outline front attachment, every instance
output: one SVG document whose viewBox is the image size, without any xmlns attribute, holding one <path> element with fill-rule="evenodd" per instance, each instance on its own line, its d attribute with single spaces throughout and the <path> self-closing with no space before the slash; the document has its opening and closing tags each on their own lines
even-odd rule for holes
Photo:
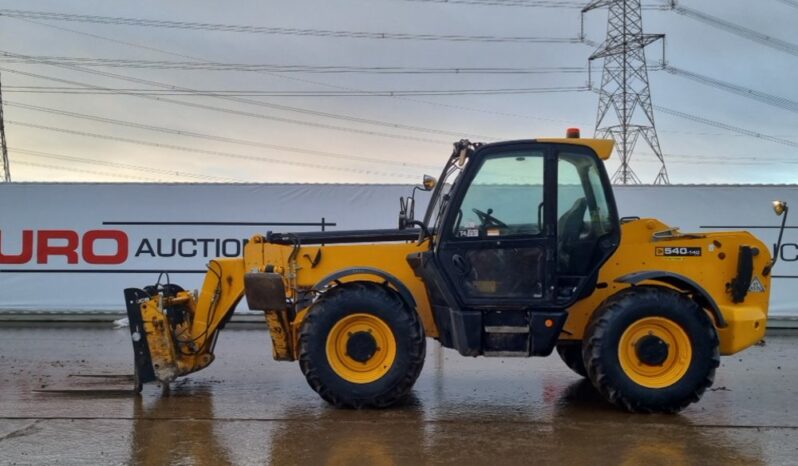
<svg viewBox="0 0 798 466">
<path fill-rule="evenodd" d="M 167 383 L 188 372 L 197 364 L 192 360 L 179 360 L 173 329 L 180 329 L 182 334 L 187 328 L 187 314 L 174 302 L 181 299 L 165 295 L 168 289 L 156 294 L 150 292 L 154 290 L 125 289 L 125 294 L 129 324 L 133 346 L 137 389 L 144 383 L 155 381 Z M 180 287 L 174 291 L 183 291 Z M 206 364 L 211 361 L 205 358 Z"/>
<path fill-rule="evenodd" d="M 135 377 L 134 381 L 136 391 L 141 391 L 143 384 L 157 380 L 152 365 L 152 360 L 145 332 L 142 314 L 140 305 L 149 298 L 149 294 L 143 290 L 136 288 L 128 288 L 124 290 L 129 326 L 134 352 L 134 359 Z"/>
</svg>

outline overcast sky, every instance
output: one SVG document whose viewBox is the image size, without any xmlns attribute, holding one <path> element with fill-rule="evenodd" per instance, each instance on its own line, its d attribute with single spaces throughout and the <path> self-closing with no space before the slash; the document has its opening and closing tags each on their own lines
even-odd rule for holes
<svg viewBox="0 0 798 466">
<path fill-rule="evenodd" d="M 425 172 L 436 175 L 456 139 L 493 140 L 561 136 L 570 125 L 582 128 L 583 135 L 593 135 L 598 97 L 593 92 L 564 92 L 540 94 L 391 97 L 263 97 L 243 97 L 269 106 L 205 96 L 162 96 L 160 100 L 135 96 L 19 92 L 19 86 L 78 87 L 12 72 L 16 71 L 111 88 L 157 89 L 150 85 L 42 64 L 0 61 L 7 135 L 13 181 L 203 181 L 306 182 L 409 183 Z M 583 44 L 431 41 L 265 34 L 23 19 L 0 16 L 0 52 L 22 55 L 160 61 L 205 61 L 248 64 L 381 67 L 473 67 L 540 68 L 584 66 L 595 47 Z M 29 0 L 0 2 L 1 8 L 78 14 L 239 25 L 360 32 L 577 38 L 580 21 L 579 9 L 411 2 L 402 0 L 268 1 L 225 2 L 211 1 L 138 1 L 134 2 Z M 782 140 L 775 143 L 656 111 L 656 120 L 672 183 L 798 183 L 798 103 L 792 111 L 762 103 L 661 71 L 650 72 L 653 104 Z M 375 91 L 585 87 L 587 73 L 519 75 L 410 74 L 336 74 L 94 67 L 83 68 L 198 90 L 318 91 L 363 90 Z M 644 11 L 645 32 L 667 34 L 667 60 L 674 67 L 797 102 L 798 56 L 726 32 L 672 11 Z M 798 3 L 787 0 L 684 0 L 680 4 L 790 43 L 798 44 Z M 659 165 L 641 143 L 631 165 L 645 183 L 653 181 Z M 586 39 L 598 43 L 606 36 L 606 8 L 586 15 Z M 21 104 L 134 123 L 138 128 L 21 108 Z M 140 125 L 205 135 L 209 138 L 153 131 Z M 657 44 L 647 49 L 649 62 L 660 59 L 661 48 Z M 218 108 L 215 110 L 163 102 L 163 98 Z M 601 63 L 594 63 L 593 82 L 599 83 Z M 618 161 L 609 161 L 610 174 Z"/>
</svg>

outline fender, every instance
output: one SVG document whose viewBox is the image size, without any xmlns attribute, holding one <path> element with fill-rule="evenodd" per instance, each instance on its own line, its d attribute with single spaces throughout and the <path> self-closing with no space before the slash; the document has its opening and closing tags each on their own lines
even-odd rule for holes
<svg viewBox="0 0 798 466">
<path fill-rule="evenodd" d="M 379 269 L 371 267 L 352 267 L 340 270 L 323 278 L 319 282 L 314 285 L 313 289 L 320 290 L 326 287 L 330 284 L 339 280 L 342 278 L 354 275 L 370 275 L 382 278 L 395 288 L 405 303 L 413 309 L 416 309 L 416 302 L 410 290 L 396 277 L 389 273 Z"/>
<path fill-rule="evenodd" d="M 724 328 L 728 325 L 717 304 L 710 294 L 697 283 L 689 278 L 682 275 L 670 272 L 658 270 L 650 270 L 631 273 L 617 278 L 614 281 L 618 283 L 626 283 L 634 286 L 644 281 L 654 281 L 664 283 L 684 291 L 688 291 L 695 294 L 698 302 L 708 308 L 714 317 L 719 328 Z"/>
</svg>

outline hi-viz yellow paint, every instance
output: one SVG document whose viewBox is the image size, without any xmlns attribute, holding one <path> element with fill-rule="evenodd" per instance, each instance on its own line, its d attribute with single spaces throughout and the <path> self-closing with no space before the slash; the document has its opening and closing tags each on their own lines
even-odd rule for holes
<svg viewBox="0 0 798 466">
<path fill-rule="evenodd" d="M 374 315 L 363 313 L 350 315 L 340 320 L 332 329 L 327 337 L 326 350 L 328 361 L 335 372 L 341 377 L 348 381 L 355 383 L 369 383 L 379 379 L 387 373 L 396 358 L 396 340 L 388 324 Z M 367 334 L 373 338 L 373 347 L 360 358 L 351 354 L 351 342 L 359 334 Z"/>
<path fill-rule="evenodd" d="M 618 249 L 602 268 L 599 275 L 598 283 L 607 285 L 603 288 L 597 288 L 592 295 L 577 303 L 570 309 L 563 339 L 581 340 L 591 315 L 603 301 L 629 285 L 615 282 L 617 278 L 630 273 L 643 270 L 662 270 L 677 273 L 691 279 L 703 288 L 714 299 L 726 323 L 726 327 L 720 327 L 714 318 L 720 341 L 720 352 L 724 355 L 733 354 L 758 342 L 764 338 L 767 315 L 771 277 L 761 274 L 770 260 L 769 250 L 766 245 L 748 232 L 727 232 L 692 234 L 675 232 L 671 235 L 655 237 L 655 233 L 669 231 L 669 227 L 656 219 L 640 219 L 622 225 L 621 243 Z M 754 257 L 754 277 L 762 286 L 762 291 L 749 292 L 743 303 L 734 303 L 728 286 L 737 273 L 739 248 L 746 245 L 754 247 L 758 252 Z M 702 255 L 695 257 L 673 257 L 657 255 L 658 247 L 702 247 Z"/>
<path fill-rule="evenodd" d="M 659 405 L 627 391 L 623 403 L 630 410 L 674 412 L 692 402 L 708 385 L 718 364 L 717 354 L 731 355 L 764 339 L 771 285 L 769 248 L 748 232 L 684 233 L 657 220 L 645 218 L 613 224 L 620 225 L 620 242 L 580 300 L 576 295 L 554 295 L 555 285 L 550 282 L 551 304 L 564 297 L 574 302 L 567 310 L 522 308 L 507 312 L 491 302 L 486 311 L 452 309 L 450 304 L 431 307 L 432 285 L 419 278 L 421 264 L 437 240 L 435 235 L 381 237 L 379 243 L 305 244 L 288 234 L 276 241 L 257 234 L 245 245 L 243 257 L 211 260 L 199 297 L 187 291 L 156 293 L 135 289 L 126 290 L 128 313 L 130 320 L 138 370 L 148 370 L 147 380 L 169 381 L 210 365 L 218 332 L 245 294 L 252 308 L 264 311 L 276 360 L 298 360 L 309 383 L 326 400 L 341 406 L 389 406 L 409 391 L 423 364 L 426 337 L 470 343 L 488 340 L 526 343 L 526 355 L 549 353 L 532 350 L 536 328 L 548 327 L 548 352 L 555 343 L 569 367 L 592 380 L 600 390 L 607 391 L 605 371 L 611 371 L 616 388 L 631 383 L 648 390 L 687 388 L 688 392 Z M 590 147 L 604 161 L 612 151 L 611 140 L 569 139 L 539 139 L 531 143 L 574 144 Z M 471 143 L 457 146 L 447 168 L 468 170 L 464 154 Z M 542 244 L 556 238 L 551 232 L 535 240 Z M 709 374 L 698 381 L 681 382 L 698 373 Z M 583 157 L 595 167 L 601 164 L 590 154 Z M 494 313 L 507 320 L 490 324 Z M 438 302 L 455 303 L 455 298 L 438 298 Z M 601 320 L 614 312 L 615 321 Z M 544 251 L 551 260 L 556 252 Z"/>
<path fill-rule="evenodd" d="M 650 388 L 662 388 L 670 386 L 683 377 L 687 371 L 692 357 L 692 347 L 688 336 L 682 327 L 668 319 L 660 317 L 649 317 L 640 320 L 630 325 L 621 337 L 618 349 L 618 355 L 621 366 L 625 373 L 638 384 Z M 648 337 L 658 337 L 668 349 L 666 357 L 657 364 L 647 364 L 639 358 L 637 346 L 641 340 Z"/>
<path fill-rule="evenodd" d="M 678 232 L 655 239 L 654 233 L 668 231 L 669 227 L 656 219 L 641 219 L 622 224 L 621 244 L 614 254 L 601 269 L 598 281 L 600 285 L 590 296 L 578 302 L 571 308 L 564 329 L 562 340 L 581 340 L 591 315 L 605 299 L 630 285 L 614 282 L 618 278 L 632 272 L 644 270 L 660 270 L 674 272 L 690 278 L 705 289 L 715 300 L 726 322 L 726 327 L 718 327 L 721 355 L 733 354 L 758 342 L 764 338 L 769 292 L 750 292 L 742 304 L 734 304 L 726 285 L 735 277 L 739 247 L 745 245 L 754 246 L 759 252 L 754 258 L 755 277 L 765 290 L 769 290 L 771 277 L 760 274 L 770 259 L 767 246 L 748 232 L 735 232 L 684 234 Z M 309 288 L 326 276 L 341 269 L 353 267 L 372 267 L 385 271 L 398 278 L 412 293 L 427 336 L 436 337 L 438 333 L 424 284 L 414 273 L 405 258 L 412 253 L 427 250 L 429 243 L 421 242 L 310 246 L 301 246 L 296 257 L 314 258 L 321 250 L 321 258 L 315 267 L 310 267 L 310 259 L 299 259 L 293 282 L 294 289 Z M 224 269 L 245 270 L 288 270 L 287 260 L 293 247 L 263 243 L 262 238 L 254 237 L 246 247 L 242 265 L 240 259 L 226 259 L 218 261 Z M 657 247 L 701 247 L 704 254 L 697 257 L 669 257 L 656 255 Z M 294 351 L 305 310 L 298 312 L 295 319 L 284 332 L 271 331 L 273 335 L 291 335 Z M 347 276 L 344 281 L 369 280 L 381 281 L 377 276 Z M 215 289 L 216 276 L 209 274 L 204 289 Z M 241 279 L 240 274 L 233 271 L 227 275 L 236 281 Z M 241 283 L 239 294 L 236 298 L 240 299 L 244 291 Z M 292 286 L 288 286 L 289 299 Z"/>
</svg>

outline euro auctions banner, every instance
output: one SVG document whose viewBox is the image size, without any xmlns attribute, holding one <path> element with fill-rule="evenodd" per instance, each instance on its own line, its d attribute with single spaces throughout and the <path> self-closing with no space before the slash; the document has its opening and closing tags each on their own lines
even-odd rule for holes
<svg viewBox="0 0 798 466">
<path fill-rule="evenodd" d="M 207 261 L 216 257 L 237 257 L 250 236 L 268 231 L 308 231 L 395 227 L 397 222 L 398 198 L 410 193 L 410 186 L 390 185 L 119 184 L 13 183 L 0 186 L 0 311 L 106 311 L 116 313 L 124 312 L 122 290 L 126 287 L 154 284 L 160 272 L 169 271 L 169 280 L 190 289 L 201 287 Z M 798 207 L 798 186 L 639 186 L 615 188 L 621 216 L 656 217 L 671 225 L 698 232 L 725 229 L 748 229 L 769 244 L 775 244 L 780 220 L 771 211 L 770 201 L 778 198 Z M 798 316 L 798 247 L 795 226 L 787 230 L 774 273 L 772 315 Z M 423 210 L 423 199 L 417 206 L 417 217 Z"/>
<path fill-rule="evenodd" d="M 240 255 L 244 244 L 252 235 L 269 231 L 318 231 L 324 229 L 346 229 L 395 225 L 399 197 L 410 191 L 403 186 L 199 184 L 87 184 L 13 183 L 0 185 L 0 312 L 9 310 L 82 311 L 124 311 L 122 291 L 125 287 L 155 284 L 160 271 L 169 271 L 169 280 L 190 289 L 200 288 L 208 261 L 216 257 L 235 257 Z"/>
</svg>

